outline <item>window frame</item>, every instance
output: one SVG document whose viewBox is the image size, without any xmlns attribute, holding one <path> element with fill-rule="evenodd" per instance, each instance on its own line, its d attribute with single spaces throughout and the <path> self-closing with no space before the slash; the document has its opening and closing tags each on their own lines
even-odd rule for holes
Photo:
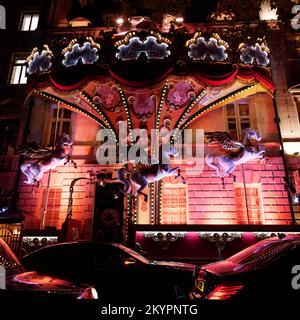
<svg viewBox="0 0 300 320">
<path fill-rule="evenodd" d="M 25 11 L 22 11 L 21 14 L 19 27 L 19 31 L 24 32 L 33 32 L 37 30 L 38 30 L 40 21 L 40 12 L 37 10 L 29 10 Z M 24 29 L 23 30 L 24 19 L 26 15 L 31 15 L 30 21 L 29 28 L 28 30 Z M 36 29 L 31 29 L 32 24 L 34 16 L 34 15 L 38 15 L 38 20 L 37 24 Z"/>
<path fill-rule="evenodd" d="M 25 85 L 28 83 L 27 72 L 26 56 L 28 56 L 28 54 L 26 53 L 14 53 L 11 60 L 10 70 L 8 80 L 8 84 L 11 85 Z M 13 77 L 15 70 L 16 67 L 20 66 L 21 66 L 21 71 L 19 75 L 19 79 L 18 83 L 14 83 L 13 81 Z M 22 75 L 23 71 L 24 72 L 24 76 L 26 79 L 26 83 L 21 83 Z M 20 60 L 25 62 L 17 64 L 17 61 L 21 61 Z"/>
<path fill-rule="evenodd" d="M 62 132 L 63 124 L 67 122 L 71 123 L 70 124 L 69 132 L 66 134 L 72 134 L 73 122 L 73 112 L 70 110 L 60 106 L 59 109 L 61 113 L 61 115 L 58 119 L 57 126 L 57 137 L 61 136 Z M 46 117 L 45 121 L 45 127 L 44 144 L 48 145 L 53 144 L 53 141 L 50 141 L 51 136 L 52 126 L 56 122 L 56 118 L 54 116 L 54 112 L 55 108 L 57 111 L 58 107 L 57 105 L 51 105 L 50 108 L 49 112 L 49 116 Z M 71 116 L 68 119 L 63 117 L 64 113 L 64 110 L 67 110 L 71 112 Z"/>
<path fill-rule="evenodd" d="M 253 118 L 251 104 L 249 99 L 239 99 L 241 100 L 236 100 L 232 102 L 225 105 L 224 108 L 224 114 L 226 121 L 225 126 L 226 124 L 226 130 L 229 134 L 230 133 L 229 126 L 229 121 L 228 123 L 229 118 L 234 118 L 232 117 L 228 117 L 227 110 L 227 106 L 229 105 L 233 105 L 234 107 L 234 116 L 237 134 L 237 139 L 241 141 L 243 138 L 243 130 L 241 124 L 242 124 L 241 120 L 244 119 L 248 118 L 250 126 L 248 127 L 253 127 Z M 240 112 L 240 105 L 245 105 L 243 104 L 247 104 L 249 109 L 249 115 L 246 117 L 241 117 Z"/>
</svg>

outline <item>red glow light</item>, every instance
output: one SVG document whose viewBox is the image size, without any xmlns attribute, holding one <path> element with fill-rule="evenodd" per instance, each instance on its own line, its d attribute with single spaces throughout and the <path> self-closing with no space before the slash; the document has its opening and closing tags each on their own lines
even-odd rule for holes
<svg viewBox="0 0 300 320">
<path fill-rule="evenodd" d="M 240 291 L 244 286 L 244 285 L 237 283 L 224 283 L 219 285 L 209 294 L 207 299 L 210 300 L 226 300 L 230 298 Z"/>
</svg>

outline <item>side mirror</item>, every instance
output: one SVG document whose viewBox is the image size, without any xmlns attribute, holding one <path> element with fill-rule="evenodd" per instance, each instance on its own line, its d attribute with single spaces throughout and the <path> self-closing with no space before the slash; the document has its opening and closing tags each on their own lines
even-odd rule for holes
<svg viewBox="0 0 300 320">
<path fill-rule="evenodd" d="M 1 265 L 0 266 L 0 289 L 4 289 L 5 291 L 6 287 L 6 272 L 5 268 Z"/>
<path fill-rule="evenodd" d="M 129 259 L 124 259 L 123 261 L 124 265 L 132 265 L 136 264 L 136 260 L 133 258 L 127 258 Z"/>
</svg>

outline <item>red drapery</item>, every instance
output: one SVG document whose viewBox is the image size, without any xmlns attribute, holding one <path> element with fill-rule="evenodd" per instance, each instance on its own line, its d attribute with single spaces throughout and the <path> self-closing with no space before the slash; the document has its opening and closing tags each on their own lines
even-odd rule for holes
<svg viewBox="0 0 300 320">
<path fill-rule="evenodd" d="M 274 91 L 274 85 L 268 70 L 269 69 L 234 65 L 219 65 L 215 66 L 211 65 L 206 66 L 202 65 L 193 68 L 186 68 L 185 76 L 189 74 L 201 82 L 211 86 L 220 86 L 225 85 L 233 81 L 237 78 L 243 80 L 255 80 L 268 88 L 269 90 Z M 109 68 L 107 75 L 109 75 L 120 83 L 132 87 L 146 87 L 158 83 L 164 79 L 175 70 L 172 66 L 168 66 L 159 72 L 155 71 L 147 77 L 147 74 L 140 74 L 144 71 L 136 67 L 132 69 L 127 70 L 127 73 L 118 73 L 117 69 Z M 51 84 L 56 88 L 60 90 L 69 91 L 77 89 L 83 85 L 88 79 L 89 74 L 82 73 L 80 76 L 74 77 L 66 77 L 62 74 L 53 76 L 52 74 L 49 77 Z M 125 74 L 130 75 L 130 78 L 125 76 Z M 151 70 L 149 66 L 147 70 Z"/>
</svg>

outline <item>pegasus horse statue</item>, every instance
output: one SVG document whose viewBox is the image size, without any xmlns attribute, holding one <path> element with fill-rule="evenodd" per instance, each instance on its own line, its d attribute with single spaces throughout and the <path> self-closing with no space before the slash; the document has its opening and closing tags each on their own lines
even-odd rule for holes
<svg viewBox="0 0 300 320">
<path fill-rule="evenodd" d="M 236 178 L 232 173 L 237 165 L 246 163 L 246 162 L 251 160 L 260 159 L 267 162 L 266 152 L 264 146 L 257 144 L 262 138 L 256 131 L 250 128 L 244 129 L 244 137 L 243 142 L 236 141 L 226 132 L 208 132 L 204 134 L 209 146 L 218 148 L 218 152 L 211 152 L 206 155 L 205 160 L 207 165 L 215 170 L 214 176 L 221 177 L 224 187 L 224 177 L 229 176 L 233 176 L 235 182 Z"/>
<path fill-rule="evenodd" d="M 117 174 L 118 178 L 124 186 L 124 190 L 120 191 L 127 195 L 131 193 L 134 197 L 135 195 L 140 194 L 144 196 L 144 201 L 147 202 L 149 196 L 142 191 L 149 185 L 147 184 L 158 181 L 166 177 L 175 176 L 177 180 L 180 176 L 184 184 L 186 180 L 181 176 L 180 168 L 178 167 L 171 168 L 170 163 L 170 155 L 175 157 L 179 154 L 175 147 L 168 144 L 164 145 L 164 144 L 159 147 L 159 158 L 158 163 L 154 164 L 140 164 L 136 170 L 128 170 L 128 168 L 124 167 L 118 170 Z"/>
<path fill-rule="evenodd" d="M 74 144 L 69 135 L 63 134 L 59 141 L 53 149 L 47 148 L 42 148 L 38 143 L 34 142 L 28 144 L 19 148 L 19 154 L 25 157 L 25 161 L 20 167 L 21 171 L 27 177 L 27 181 L 25 181 L 28 185 L 32 185 L 37 184 L 39 187 L 40 182 L 43 177 L 44 173 L 57 167 L 71 163 L 75 169 L 77 167 L 76 163 L 70 159 L 70 154 L 66 154 L 66 147 L 70 147 Z M 32 160 L 36 160 L 33 163 Z"/>
</svg>

